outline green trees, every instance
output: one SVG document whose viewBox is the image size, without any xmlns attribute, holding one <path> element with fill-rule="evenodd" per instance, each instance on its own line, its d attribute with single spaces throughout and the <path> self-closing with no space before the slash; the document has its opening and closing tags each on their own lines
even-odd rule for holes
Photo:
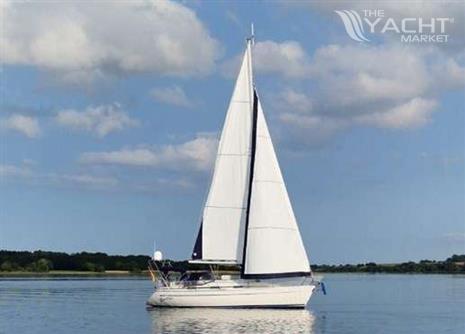
<svg viewBox="0 0 465 334">
<path fill-rule="evenodd" d="M 103 272 L 105 271 L 105 267 L 104 266 L 100 264 L 96 264 L 91 262 L 85 262 L 83 265 L 84 272 L 85 271 L 99 272 Z"/>
<path fill-rule="evenodd" d="M 465 262 L 465 254 L 461 255 L 457 255 L 455 254 L 450 257 L 451 258 L 446 259 L 446 262 Z"/>
<path fill-rule="evenodd" d="M 52 269 L 53 269 L 53 263 L 49 260 L 44 258 L 40 258 L 40 259 L 29 264 L 26 268 L 27 271 L 40 272 L 47 272 Z"/>
<path fill-rule="evenodd" d="M 9 261 L 4 261 L 6 262 L 1 263 L 0 268 L 1 271 L 14 271 L 17 266 L 16 264 Z"/>
<path fill-rule="evenodd" d="M 363 264 L 351 265 L 312 265 L 313 272 L 355 272 L 378 273 L 465 273 L 465 255 L 453 255 L 453 256 L 444 261 L 440 261 L 422 260 L 417 263 L 412 261 L 396 264 L 378 264 L 371 262 Z"/>
<path fill-rule="evenodd" d="M 125 270 L 133 272 L 138 272 L 146 269 L 149 256 L 140 255 L 118 256 L 108 255 L 104 253 L 93 253 L 85 252 L 69 254 L 58 252 L 36 251 L 32 252 L 22 251 L 12 251 L 0 250 L 0 271 L 11 271 L 16 270 L 23 271 L 46 272 L 53 269 L 58 270 L 83 271 L 102 272 L 106 270 Z"/>
<path fill-rule="evenodd" d="M 43 258 L 41 258 L 36 261 L 29 263 L 25 266 L 24 267 L 20 266 L 15 262 L 8 260 L 1 262 L 0 269 L 0 271 L 4 271 L 8 272 L 13 271 L 22 271 L 43 272 L 47 272 L 52 269 L 53 269 L 53 264 L 50 260 Z"/>
</svg>

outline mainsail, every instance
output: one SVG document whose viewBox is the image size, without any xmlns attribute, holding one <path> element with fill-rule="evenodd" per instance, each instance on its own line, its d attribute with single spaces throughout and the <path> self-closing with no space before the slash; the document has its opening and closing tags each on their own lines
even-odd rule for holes
<svg viewBox="0 0 465 334">
<path fill-rule="evenodd" d="M 241 67 L 229 106 L 220 140 L 210 189 L 203 212 L 201 225 L 192 256 L 195 260 L 220 261 L 229 261 L 240 264 L 242 259 L 247 198 L 247 192 L 249 180 L 249 168 L 251 156 L 252 102 L 252 80 L 251 47 L 250 42 L 243 58 Z"/>
<path fill-rule="evenodd" d="M 232 262 L 242 265 L 242 278 L 255 278 L 304 276 L 310 274 L 310 266 L 288 195 L 258 96 L 253 86 L 251 48 L 252 41 L 248 40 L 247 46 L 228 110 L 219 145 L 212 182 L 203 212 L 201 224 L 194 248 L 192 259 L 197 260 L 219 262 Z"/>
</svg>

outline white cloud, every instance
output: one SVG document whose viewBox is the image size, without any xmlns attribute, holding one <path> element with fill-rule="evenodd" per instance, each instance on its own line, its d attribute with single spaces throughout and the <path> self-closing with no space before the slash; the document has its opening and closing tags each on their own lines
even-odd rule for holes
<svg viewBox="0 0 465 334">
<path fill-rule="evenodd" d="M 266 41 L 257 41 L 253 48 L 253 53 L 254 71 L 258 73 L 278 74 L 288 78 L 303 78 L 309 75 L 309 59 L 300 43 L 293 41 L 276 42 L 270 40 Z M 226 77 L 235 77 L 239 70 L 243 54 L 241 53 L 230 59 L 225 61 L 222 65 L 222 74 Z"/>
<path fill-rule="evenodd" d="M 345 45 L 332 44 L 319 47 L 311 54 L 307 54 L 302 46 L 296 41 L 276 42 L 268 41 L 256 44 L 254 52 L 255 71 L 286 77 L 286 89 L 276 85 L 272 86 L 275 91 L 264 94 L 264 107 L 276 113 L 278 131 L 284 140 L 294 147 L 319 146 L 339 132 L 354 126 L 377 127 L 395 130 L 420 128 L 431 122 L 434 111 L 439 109 L 440 95 L 447 91 L 462 89 L 465 85 L 465 53 L 454 55 L 443 52 L 437 48 L 420 48 L 416 46 L 393 43 L 359 45 L 354 43 Z M 226 63 L 225 67 L 238 63 L 239 55 Z"/>
<path fill-rule="evenodd" d="M 30 138 L 35 138 L 40 137 L 41 131 L 38 120 L 36 118 L 19 114 L 11 114 L 8 118 L 0 120 L 0 126 L 5 129 L 17 131 Z"/>
<path fill-rule="evenodd" d="M 217 139 L 211 136 L 202 135 L 198 135 L 195 139 L 178 145 L 166 145 L 154 148 L 141 147 L 137 148 L 124 148 L 120 150 L 107 152 L 90 152 L 84 153 L 80 156 L 79 161 L 86 164 L 108 164 L 132 166 L 142 166 L 176 170 L 191 170 L 204 171 L 210 168 L 214 160 L 217 144 Z"/>
<path fill-rule="evenodd" d="M 436 78 L 437 84 L 443 87 L 448 87 L 452 88 L 463 87 L 465 86 L 465 65 L 460 65 L 456 59 L 450 58 L 441 57 L 432 67 L 434 77 Z M 465 63 L 465 53 L 464 58 L 462 63 Z"/>
<path fill-rule="evenodd" d="M 295 41 L 286 41 L 279 43 L 267 40 L 269 41 L 257 42 L 254 47 L 254 64 L 257 72 L 268 73 L 278 73 L 287 77 L 305 77 L 308 73 L 308 61 L 306 53 L 300 44 Z"/>
<path fill-rule="evenodd" d="M 87 186 L 96 187 L 112 187 L 116 186 L 119 182 L 118 180 L 112 177 L 103 177 L 95 176 L 87 174 L 48 174 L 47 177 L 56 182 L 62 183 L 62 182 L 78 184 Z"/>
<path fill-rule="evenodd" d="M 128 127 L 138 126 L 139 122 L 131 118 L 121 108 L 119 104 L 115 103 L 110 105 L 103 105 L 95 107 L 91 106 L 87 107 L 84 111 L 79 111 L 71 109 L 59 111 L 54 120 L 59 124 L 63 126 L 79 130 L 83 130 L 95 133 L 98 137 L 103 137 L 112 132 L 122 130 Z"/>
<path fill-rule="evenodd" d="M 425 93 L 431 82 L 425 61 L 421 53 L 413 48 L 388 45 L 368 47 L 329 45 L 317 49 L 313 57 L 311 73 L 318 82 L 321 93 L 335 104 L 344 105 L 375 101 L 379 102 L 386 101 L 393 101 L 415 97 Z"/>
<path fill-rule="evenodd" d="M 349 121 L 345 119 L 328 117 L 318 115 L 311 112 L 305 113 L 301 112 L 297 113 L 291 111 L 289 112 L 283 112 L 279 114 L 279 119 L 284 127 L 287 128 L 288 136 L 294 139 L 298 138 L 298 143 L 293 142 L 293 146 L 318 146 L 333 136 L 334 134 L 350 125 Z"/>
<path fill-rule="evenodd" d="M 176 191 L 189 191 L 195 189 L 197 185 L 190 180 L 185 179 L 178 176 L 174 178 L 166 178 L 162 177 L 147 181 L 143 183 L 137 184 L 132 185 L 134 190 L 146 193 L 160 193 L 165 196 L 167 192 Z"/>
<path fill-rule="evenodd" d="M 254 51 L 255 68 L 257 72 L 277 74 L 306 83 L 310 80 L 317 83 L 318 94 L 335 105 L 349 105 L 359 103 L 394 101 L 410 99 L 429 93 L 440 85 L 437 79 L 442 78 L 442 83 L 446 83 L 450 86 L 461 86 L 464 82 L 463 75 L 465 68 L 452 58 L 446 57 L 437 51 L 427 50 L 420 50 L 414 47 L 391 44 L 359 46 L 355 45 L 341 45 L 333 44 L 320 47 L 311 55 L 306 54 L 302 46 L 297 41 L 287 41 L 281 43 L 270 41 L 256 43 Z M 226 62 L 227 66 L 241 57 L 237 56 Z M 431 58 L 439 60 L 432 63 Z"/>
<path fill-rule="evenodd" d="M 23 177 L 29 177 L 33 175 L 32 171 L 30 169 L 23 166 L 17 166 L 9 164 L 0 164 L 0 177 L 2 178 L 19 177 L 25 178 Z"/>
<path fill-rule="evenodd" d="M 155 0 L 149 1 L 136 0 L 128 1 L 85 3 L 81 1 L 51 2 L 44 1 L 34 2 L 4 1 L 1 9 L 2 32 L 0 36 L 1 61 L 6 64 L 33 65 L 61 76 L 64 81 L 76 83 L 85 82 L 109 73 L 118 74 L 141 72 L 150 72 L 162 75 L 172 75 L 181 76 L 202 75 L 211 71 L 219 54 L 219 43 L 212 38 L 193 10 L 177 2 L 164 0 Z"/>
<path fill-rule="evenodd" d="M 115 177 L 108 175 L 109 169 L 101 170 L 99 174 L 95 174 L 98 169 L 93 168 L 94 173 L 83 172 L 71 173 L 42 172 L 24 162 L 18 165 L 8 164 L 0 164 L 0 183 L 21 183 L 30 186 L 40 186 L 64 188 L 76 188 L 88 190 L 132 191 L 139 192 L 166 195 L 167 192 L 189 192 L 197 188 L 198 177 L 194 175 L 181 175 L 177 173 L 174 175 L 155 175 L 151 172 L 143 177 L 135 177 L 133 174 L 130 178 L 119 177 Z"/>
<path fill-rule="evenodd" d="M 274 73 L 290 79 L 283 91 L 265 94 L 265 108 L 267 103 L 277 114 L 286 136 L 294 138 L 292 145 L 320 143 L 342 130 L 359 125 L 395 129 L 412 129 L 426 125 L 431 121 L 432 113 L 437 109 L 441 93 L 451 90 L 464 88 L 465 84 L 465 66 L 461 65 L 461 58 L 456 59 L 435 49 L 421 49 L 414 47 L 387 43 L 382 45 L 366 45 L 362 47 L 355 45 L 327 45 L 316 49 L 313 55 L 299 55 L 298 70 L 292 70 L 291 75 L 284 70 L 287 60 L 283 57 L 270 57 L 278 71 Z M 267 57 L 264 53 L 255 56 L 257 64 L 261 62 L 260 57 Z"/>
<path fill-rule="evenodd" d="M 124 148 L 118 151 L 104 152 L 91 152 L 83 153 L 80 158 L 80 162 L 84 163 L 101 164 L 118 164 L 123 165 L 146 166 L 155 166 L 159 164 L 159 159 L 156 153 L 150 149 L 146 148 L 138 148 L 132 149 Z"/>
<path fill-rule="evenodd" d="M 286 110 L 289 112 L 295 112 L 306 113 L 310 112 L 313 108 L 314 103 L 312 99 L 304 93 L 295 91 L 289 88 L 278 94 L 276 99 L 277 107 L 281 109 Z"/>
<path fill-rule="evenodd" d="M 399 129 L 403 129 L 419 127 L 427 124 L 430 120 L 431 115 L 437 105 L 437 101 L 419 98 L 415 98 L 406 103 L 381 112 L 377 112 L 363 115 L 355 118 L 355 121 L 363 124 L 374 125 L 379 127 Z"/>
<path fill-rule="evenodd" d="M 194 102 L 189 99 L 181 87 L 175 85 L 171 87 L 166 87 L 160 88 L 162 87 L 153 88 L 149 94 L 157 101 L 165 104 L 188 108 L 193 106 Z"/>
<path fill-rule="evenodd" d="M 119 182 L 118 180 L 112 177 L 90 175 L 81 173 L 77 174 L 65 174 L 40 172 L 32 169 L 28 166 L 24 164 L 22 165 L 0 164 L 0 180 L 9 182 L 14 181 L 24 181 L 31 184 L 42 185 L 77 185 L 92 188 L 102 189 L 115 187 Z"/>
</svg>

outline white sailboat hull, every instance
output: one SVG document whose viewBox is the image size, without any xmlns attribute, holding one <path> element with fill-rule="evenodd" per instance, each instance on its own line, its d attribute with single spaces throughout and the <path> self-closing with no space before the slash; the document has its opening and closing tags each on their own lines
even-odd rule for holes
<svg viewBox="0 0 465 334">
<path fill-rule="evenodd" d="M 152 295 L 147 302 L 148 305 L 155 307 L 225 307 L 248 308 L 304 308 L 308 302 L 315 288 L 315 285 L 275 286 L 258 286 L 254 287 L 242 286 L 219 287 L 212 285 L 193 288 L 183 287 L 166 287 L 158 288 Z"/>
</svg>

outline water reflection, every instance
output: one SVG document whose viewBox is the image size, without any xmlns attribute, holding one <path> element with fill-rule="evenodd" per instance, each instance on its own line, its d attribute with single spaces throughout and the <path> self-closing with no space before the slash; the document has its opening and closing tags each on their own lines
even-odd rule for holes
<svg viewBox="0 0 465 334">
<path fill-rule="evenodd" d="M 150 310 L 152 322 L 152 334 L 189 333 L 265 333 L 269 334 L 276 333 L 311 333 L 313 327 L 315 316 L 308 310 L 239 309 L 204 309 L 189 308 L 185 309 L 154 309 Z"/>
</svg>

